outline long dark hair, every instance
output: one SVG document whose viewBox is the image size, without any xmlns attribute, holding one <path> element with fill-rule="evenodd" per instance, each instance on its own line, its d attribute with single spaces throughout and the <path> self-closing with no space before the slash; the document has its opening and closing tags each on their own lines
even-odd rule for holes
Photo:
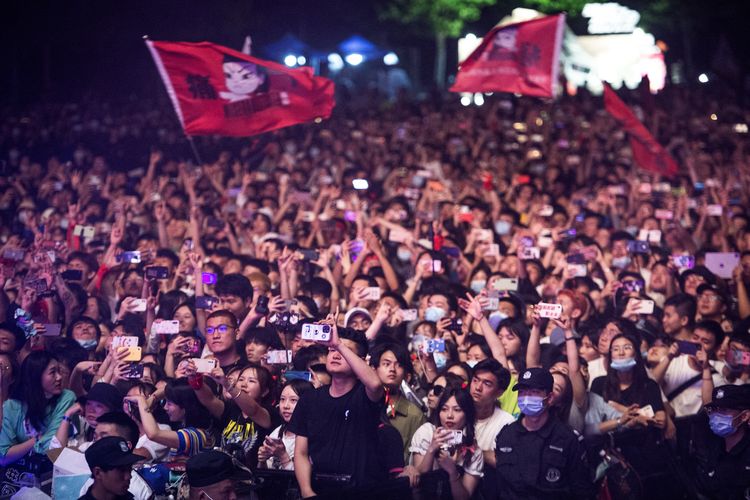
<svg viewBox="0 0 750 500">
<path fill-rule="evenodd" d="M 451 389 L 449 385 L 443 392 L 439 400 L 435 411 L 430 418 L 431 423 L 437 427 L 441 427 L 440 418 L 440 413 L 441 409 L 451 397 L 455 397 L 457 403 L 464 413 L 465 417 L 463 444 L 467 447 L 473 446 L 475 439 L 475 432 L 476 412 L 473 399 L 467 389 Z M 467 452 L 464 457 L 462 466 L 465 468 L 471 459 L 471 453 Z"/>
<path fill-rule="evenodd" d="M 165 391 L 166 398 L 185 410 L 185 426 L 198 428 L 206 430 L 211 428 L 213 422 L 208 411 L 199 401 L 194 391 L 189 384 L 186 377 L 168 381 Z"/>
<path fill-rule="evenodd" d="M 19 383 L 15 385 L 12 398 L 17 400 L 25 406 L 26 412 L 26 417 L 33 428 L 40 432 L 44 431 L 44 421 L 51 409 L 55 407 L 59 398 L 59 394 L 47 400 L 45 396 L 41 380 L 43 374 L 51 362 L 58 361 L 56 356 L 45 351 L 34 351 L 27 356 L 22 365 L 17 379 Z"/>
<path fill-rule="evenodd" d="M 624 334 L 619 334 L 612 338 L 608 354 L 608 360 L 609 366 L 606 376 L 603 396 L 606 401 L 614 401 L 621 402 L 621 397 L 620 382 L 617 371 L 611 367 L 612 357 L 612 347 L 615 341 L 620 338 L 624 338 L 631 342 L 636 363 L 633 369 L 633 380 L 631 386 L 634 394 L 645 394 L 645 388 L 649 380 L 640 351 L 640 343 L 633 335 Z"/>
<path fill-rule="evenodd" d="M 514 356 L 508 356 L 509 359 L 513 361 L 513 366 L 518 374 L 522 373 L 526 368 L 526 351 L 530 336 L 530 332 L 523 320 L 511 318 L 507 318 L 499 323 L 497 330 L 498 335 L 502 328 L 506 328 L 521 340 L 519 350 Z"/>
<path fill-rule="evenodd" d="M 313 389 L 313 385 L 309 382 L 305 380 L 299 379 L 293 379 L 289 380 L 283 385 L 282 390 L 288 386 L 291 387 L 295 394 L 301 398 L 302 394 L 308 391 Z M 279 439 L 283 438 L 284 432 L 286 431 L 287 423 L 283 422 L 280 427 L 279 435 Z"/>
<path fill-rule="evenodd" d="M 555 372 L 552 372 L 553 377 L 556 375 L 561 376 L 566 382 L 565 388 L 555 406 L 550 408 L 550 413 L 558 417 L 563 423 L 568 424 L 572 403 L 573 405 L 573 397 L 572 384 L 569 376 L 556 370 Z"/>
</svg>

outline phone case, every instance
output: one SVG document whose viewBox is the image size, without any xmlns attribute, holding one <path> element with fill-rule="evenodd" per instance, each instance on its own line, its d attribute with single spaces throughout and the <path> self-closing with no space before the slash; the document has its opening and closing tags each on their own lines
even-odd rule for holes
<svg viewBox="0 0 750 500">
<path fill-rule="evenodd" d="M 128 355 L 121 361 L 137 362 L 141 360 L 142 355 L 142 351 L 141 347 L 137 346 L 135 347 L 127 347 L 128 351 Z"/>
</svg>

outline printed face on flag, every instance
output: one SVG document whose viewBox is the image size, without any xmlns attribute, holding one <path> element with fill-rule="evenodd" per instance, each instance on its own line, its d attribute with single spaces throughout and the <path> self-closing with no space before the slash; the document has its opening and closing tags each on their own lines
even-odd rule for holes
<svg viewBox="0 0 750 500">
<path fill-rule="evenodd" d="M 255 58 L 228 48 L 210 43 L 158 42 L 148 40 L 147 43 L 186 135 L 211 134 L 240 137 L 253 135 L 305 122 L 329 117 L 334 105 L 334 82 L 314 75 L 311 67 L 289 68 L 280 64 Z"/>
</svg>

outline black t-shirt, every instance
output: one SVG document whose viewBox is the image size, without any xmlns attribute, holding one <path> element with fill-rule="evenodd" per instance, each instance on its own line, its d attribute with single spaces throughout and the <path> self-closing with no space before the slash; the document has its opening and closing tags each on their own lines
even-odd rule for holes
<svg viewBox="0 0 750 500">
<path fill-rule="evenodd" d="M 661 393 L 658 384 L 649 378 L 642 389 L 638 390 L 632 386 L 624 390 L 620 391 L 620 396 L 616 402 L 625 406 L 636 404 L 641 408 L 650 405 L 655 413 L 664 410 L 664 406 L 661 397 Z M 606 400 L 608 399 L 604 396 L 604 390 L 606 382 L 606 377 L 602 376 L 597 378 L 592 382 L 591 391 L 601 396 Z"/>
<path fill-rule="evenodd" d="M 353 389 L 340 397 L 333 398 L 329 392 L 330 386 L 326 386 L 304 393 L 299 400 L 288 427 L 289 431 L 308 438 L 308 452 L 312 462 L 314 473 L 343 474 L 351 475 L 356 484 L 360 485 L 387 479 L 387 472 L 380 464 L 378 454 L 380 415 L 384 406 L 384 399 L 374 402 L 368 398 L 364 385 L 358 381 Z"/>
<path fill-rule="evenodd" d="M 402 472 L 405 466 L 403 447 L 403 442 L 400 434 L 396 428 L 389 424 L 381 423 L 378 429 L 378 435 L 379 441 L 378 454 L 381 466 L 390 474 L 397 474 Z"/>
<path fill-rule="evenodd" d="M 272 425 L 268 428 L 264 428 L 243 415 L 241 410 L 234 401 L 227 401 L 220 421 L 222 430 L 222 448 L 239 458 L 248 466 L 253 469 L 257 467 L 259 447 L 263 444 L 264 439 L 277 427 L 282 424 L 282 420 L 276 408 L 266 405 L 262 405 L 269 413 Z"/>
</svg>

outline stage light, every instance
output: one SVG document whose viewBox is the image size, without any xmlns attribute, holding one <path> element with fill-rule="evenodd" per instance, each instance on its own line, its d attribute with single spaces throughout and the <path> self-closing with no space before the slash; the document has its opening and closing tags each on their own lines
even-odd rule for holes
<svg viewBox="0 0 750 500">
<path fill-rule="evenodd" d="M 344 66 L 344 62 L 342 58 L 338 53 L 332 53 L 327 56 L 330 71 L 337 71 L 341 70 Z"/>
<path fill-rule="evenodd" d="M 471 95 L 463 95 L 460 100 L 461 104 L 464 106 L 468 106 L 471 104 L 472 100 L 472 99 Z"/>
<path fill-rule="evenodd" d="M 709 79 L 707 75 L 705 73 L 701 73 L 698 77 L 698 81 L 701 83 L 708 83 Z"/>
<path fill-rule="evenodd" d="M 297 63 L 297 57 L 291 54 L 290 54 L 286 56 L 285 55 L 284 62 L 288 67 L 294 67 Z"/>
<path fill-rule="evenodd" d="M 390 66 L 396 65 L 399 63 L 399 59 L 397 55 L 393 52 L 388 52 L 383 58 L 383 62 L 385 65 Z"/>
<path fill-rule="evenodd" d="M 296 59 L 297 64 L 301 66 L 305 65 L 306 63 L 306 58 L 303 56 L 298 56 Z"/>
<path fill-rule="evenodd" d="M 349 64 L 353 66 L 356 66 L 360 64 L 364 61 L 364 57 L 362 54 L 354 53 L 353 53 L 346 56 L 345 57 L 345 61 Z"/>
</svg>

